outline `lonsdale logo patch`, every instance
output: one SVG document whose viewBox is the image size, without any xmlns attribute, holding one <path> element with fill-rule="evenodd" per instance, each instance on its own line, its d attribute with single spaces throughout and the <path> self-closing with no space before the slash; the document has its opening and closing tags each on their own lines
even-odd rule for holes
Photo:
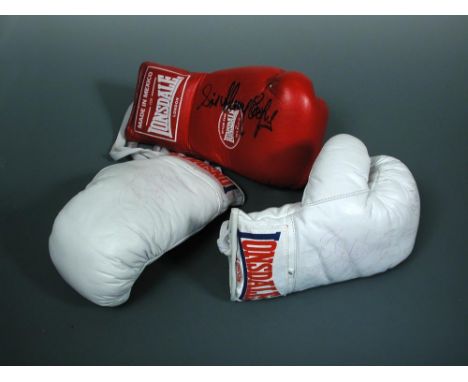
<svg viewBox="0 0 468 382">
<path fill-rule="evenodd" d="M 218 123 L 218 130 L 219 136 L 223 145 L 229 149 L 234 149 L 237 145 L 241 139 L 242 117 L 243 117 L 242 110 L 238 109 L 226 109 L 221 112 L 220 117 Z"/>
<path fill-rule="evenodd" d="M 142 78 L 135 117 L 134 127 L 139 133 L 160 139 L 174 142 L 177 141 L 177 131 L 181 104 L 186 82 L 188 75 L 180 74 L 170 70 L 153 66 L 148 66 Z"/>
<path fill-rule="evenodd" d="M 242 300 L 253 300 L 280 296 L 273 279 L 273 262 L 277 246 L 281 233 L 277 232 L 269 234 L 262 234 L 246 233 L 238 231 L 238 237 L 244 281 L 242 291 L 239 297 Z"/>
</svg>

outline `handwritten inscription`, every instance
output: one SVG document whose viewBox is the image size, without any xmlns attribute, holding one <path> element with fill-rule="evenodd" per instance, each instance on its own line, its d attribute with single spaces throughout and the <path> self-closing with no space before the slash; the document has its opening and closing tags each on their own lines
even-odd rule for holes
<svg viewBox="0 0 468 382">
<path fill-rule="evenodd" d="M 201 92 L 203 96 L 201 102 L 197 105 L 196 110 L 203 108 L 208 108 L 219 107 L 226 111 L 229 110 L 241 110 L 246 118 L 257 121 L 253 135 L 255 138 L 261 129 L 266 129 L 273 132 L 273 122 L 278 113 L 278 109 L 272 110 L 272 99 L 266 97 L 263 92 L 251 97 L 246 103 L 237 98 L 241 84 L 241 82 L 233 81 L 227 90 L 226 94 L 220 94 L 213 90 L 213 84 L 208 84 L 203 87 Z M 241 133 L 243 135 L 243 129 Z"/>
</svg>

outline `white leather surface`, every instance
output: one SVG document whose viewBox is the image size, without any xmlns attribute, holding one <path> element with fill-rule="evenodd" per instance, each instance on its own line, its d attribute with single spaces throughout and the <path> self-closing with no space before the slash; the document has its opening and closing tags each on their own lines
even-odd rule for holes
<svg viewBox="0 0 468 382">
<path fill-rule="evenodd" d="M 230 220 L 223 223 L 218 244 L 221 251 L 229 256 L 231 300 L 244 300 L 246 275 L 250 281 L 252 273 L 246 265 L 245 253 L 241 250 L 242 236 L 249 235 L 250 239 L 259 237 L 257 246 L 261 246 L 263 238 L 276 233 L 281 233 L 275 248 L 272 266 L 272 278 L 278 294 L 283 295 L 313 287 L 371 275 L 388 270 L 403 261 L 412 251 L 416 236 L 420 213 L 420 202 L 417 186 L 411 173 L 403 163 L 389 156 L 378 156 L 370 158 L 364 144 L 356 138 L 343 134 L 331 138 L 324 146 L 313 167 L 301 202 L 286 205 L 280 208 L 270 208 L 260 212 L 247 214 L 237 209 L 232 210 Z M 260 290 L 261 283 L 257 283 L 258 292 L 249 295 L 255 299 L 272 290 L 265 287 L 265 293 Z M 250 265 L 252 270 L 261 269 L 262 263 L 258 260 Z"/>
<path fill-rule="evenodd" d="M 49 249 L 52 260 L 62 277 L 83 296 L 97 304 L 105 306 L 115 306 L 127 301 L 134 282 L 147 265 L 158 259 L 163 254 L 198 231 L 232 204 L 242 204 L 244 199 L 242 192 L 235 186 L 228 191 L 209 173 L 183 158 L 174 155 L 160 154 L 152 159 L 143 159 L 112 165 L 101 170 L 84 190 L 71 199 L 56 218 L 49 241 Z"/>
</svg>

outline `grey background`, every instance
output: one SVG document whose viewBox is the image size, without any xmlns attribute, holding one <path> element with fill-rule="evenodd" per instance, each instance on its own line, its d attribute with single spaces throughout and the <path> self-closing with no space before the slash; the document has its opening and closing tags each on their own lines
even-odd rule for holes
<svg viewBox="0 0 468 382">
<path fill-rule="evenodd" d="M 0 364 L 436 364 L 468 364 L 468 259 L 466 234 L 468 81 L 468 18 L 461 17 L 36 17 L 0 17 L 0 118 L 1 134 L 0 169 L 0 281 Z M 302 71 L 313 79 L 317 93 L 327 101 L 331 112 L 327 137 L 346 131 L 364 140 L 371 154 L 390 154 L 403 160 L 413 172 L 420 189 L 422 204 L 421 224 L 414 252 L 407 261 L 385 274 L 306 291 L 275 300 L 247 303 L 229 302 L 227 259 L 216 251 L 218 227 L 227 214 L 148 268 L 136 283 L 129 303 L 116 309 L 101 308 L 84 300 L 62 281 L 49 260 L 47 242 L 53 219 L 66 202 L 87 184 L 98 170 L 112 162 L 107 155 L 125 109 L 132 97 L 139 64 L 146 59 L 195 71 L 209 71 L 234 66 L 264 64 Z M 299 200 L 302 193 L 265 187 L 229 172 L 248 194 L 245 210 L 252 211 Z"/>
</svg>

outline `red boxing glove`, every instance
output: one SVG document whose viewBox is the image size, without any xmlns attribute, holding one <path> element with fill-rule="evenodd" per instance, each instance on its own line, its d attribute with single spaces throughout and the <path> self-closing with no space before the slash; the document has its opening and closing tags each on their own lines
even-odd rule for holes
<svg viewBox="0 0 468 382">
<path fill-rule="evenodd" d="M 178 68 L 146 62 L 140 66 L 133 107 L 125 132 L 128 141 L 160 145 L 174 151 L 181 152 L 206 159 L 260 182 L 282 187 L 299 188 L 306 184 L 314 160 L 321 149 L 328 115 L 327 107 L 324 101 L 316 97 L 311 81 L 303 74 L 272 67 L 248 67 L 229 69 L 208 73 L 192 73 Z"/>
</svg>

